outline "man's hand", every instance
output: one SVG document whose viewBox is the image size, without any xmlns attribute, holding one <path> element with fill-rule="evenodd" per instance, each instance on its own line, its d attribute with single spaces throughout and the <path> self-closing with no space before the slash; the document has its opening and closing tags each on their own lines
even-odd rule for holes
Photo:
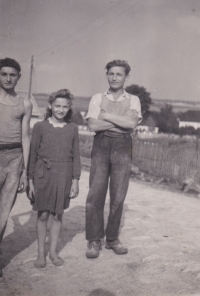
<svg viewBox="0 0 200 296">
<path fill-rule="evenodd" d="M 70 194 L 70 198 L 76 198 L 78 196 L 79 192 L 79 180 L 75 179 L 74 179 L 71 187 Z"/>
<path fill-rule="evenodd" d="M 35 201 L 35 195 L 33 181 L 31 178 L 29 181 L 29 190 L 27 195 L 29 200 L 30 200 L 30 201 L 32 205 Z"/>
<path fill-rule="evenodd" d="M 26 191 L 28 184 L 26 173 L 26 172 L 24 169 L 23 172 L 20 178 L 20 180 L 18 188 L 18 193 L 22 193 Z"/>
</svg>

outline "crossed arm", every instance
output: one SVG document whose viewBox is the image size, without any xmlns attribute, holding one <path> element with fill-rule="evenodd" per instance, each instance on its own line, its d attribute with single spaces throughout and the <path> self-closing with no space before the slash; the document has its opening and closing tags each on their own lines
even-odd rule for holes
<svg viewBox="0 0 200 296">
<path fill-rule="evenodd" d="M 114 127 L 119 127 L 127 129 L 134 129 L 137 125 L 139 121 L 138 115 L 137 111 L 133 110 L 129 110 L 122 116 L 109 113 L 102 111 L 101 112 L 98 118 L 99 119 L 95 119 L 90 117 L 88 121 L 88 124 L 90 131 L 96 132 L 98 131 L 102 131 L 106 130 L 111 129 Z"/>
</svg>

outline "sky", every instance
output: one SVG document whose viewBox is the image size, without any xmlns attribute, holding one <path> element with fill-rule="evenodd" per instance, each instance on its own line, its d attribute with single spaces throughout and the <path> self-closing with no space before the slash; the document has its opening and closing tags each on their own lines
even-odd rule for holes
<svg viewBox="0 0 200 296">
<path fill-rule="evenodd" d="M 10 57 L 16 59 L 22 66 L 22 76 L 17 86 L 19 90 L 28 90 L 29 84 L 30 62 L 32 54 L 34 58 L 34 67 L 32 85 L 32 91 L 38 93 L 43 92 L 48 93 L 56 91 L 62 88 L 67 88 L 76 96 L 91 96 L 96 93 L 103 92 L 108 88 L 106 79 L 105 64 L 115 59 L 127 60 L 131 67 L 131 72 L 126 85 L 137 84 L 146 88 L 153 98 L 167 100 L 195 101 L 200 102 L 200 0 L 194 0 L 64 0 L 0 0 L 0 58 Z"/>
</svg>

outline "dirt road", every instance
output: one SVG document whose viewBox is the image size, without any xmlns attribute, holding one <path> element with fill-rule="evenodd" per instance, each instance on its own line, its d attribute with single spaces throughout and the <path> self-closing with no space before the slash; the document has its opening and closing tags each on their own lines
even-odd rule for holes
<svg viewBox="0 0 200 296">
<path fill-rule="evenodd" d="M 25 296 L 65 296 L 115 296 L 150 295 L 154 296 L 173 295 L 200 295 L 200 200 L 192 196 L 171 191 L 151 184 L 131 181 L 124 209 L 120 239 L 129 249 L 129 254 L 118 256 L 111 251 L 103 248 L 99 258 L 94 260 L 88 260 L 85 256 L 86 245 L 84 229 L 85 219 L 85 201 L 88 190 L 88 172 L 83 171 L 80 183 L 80 194 L 78 198 L 72 201 L 69 210 L 64 214 L 62 234 L 59 243 L 60 256 L 64 258 L 65 264 L 60 267 L 54 267 L 48 258 L 47 265 L 44 269 L 34 269 L 34 261 L 36 257 L 37 249 L 35 225 L 36 219 L 36 213 L 31 211 L 31 207 L 25 195 L 19 195 L 15 206 L 10 216 L 3 244 L 5 281 L 0 284 L 0 296 L 16 295 Z M 108 213 L 108 200 L 105 211 L 105 218 Z"/>
</svg>

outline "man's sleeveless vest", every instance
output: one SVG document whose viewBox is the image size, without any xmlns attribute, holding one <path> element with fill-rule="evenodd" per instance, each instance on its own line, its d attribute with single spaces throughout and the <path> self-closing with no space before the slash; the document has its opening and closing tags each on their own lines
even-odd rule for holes
<svg viewBox="0 0 200 296">
<path fill-rule="evenodd" d="M 121 116 L 125 115 L 126 112 L 130 110 L 130 97 L 124 97 L 126 98 L 122 101 L 110 101 L 104 94 L 102 97 L 101 107 L 100 105 L 101 110 L 102 110 L 111 114 L 113 114 Z M 115 127 L 111 129 L 108 130 L 111 131 L 119 133 L 131 133 L 134 131 L 131 129 L 127 129 L 119 127 Z"/>
<path fill-rule="evenodd" d="M 22 118 L 25 113 L 23 99 L 18 97 L 16 97 L 16 105 L 7 105 L 3 103 L 0 102 L 0 144 L 19 143 L 21 142 L 22 138 Z"/>
</svg>

